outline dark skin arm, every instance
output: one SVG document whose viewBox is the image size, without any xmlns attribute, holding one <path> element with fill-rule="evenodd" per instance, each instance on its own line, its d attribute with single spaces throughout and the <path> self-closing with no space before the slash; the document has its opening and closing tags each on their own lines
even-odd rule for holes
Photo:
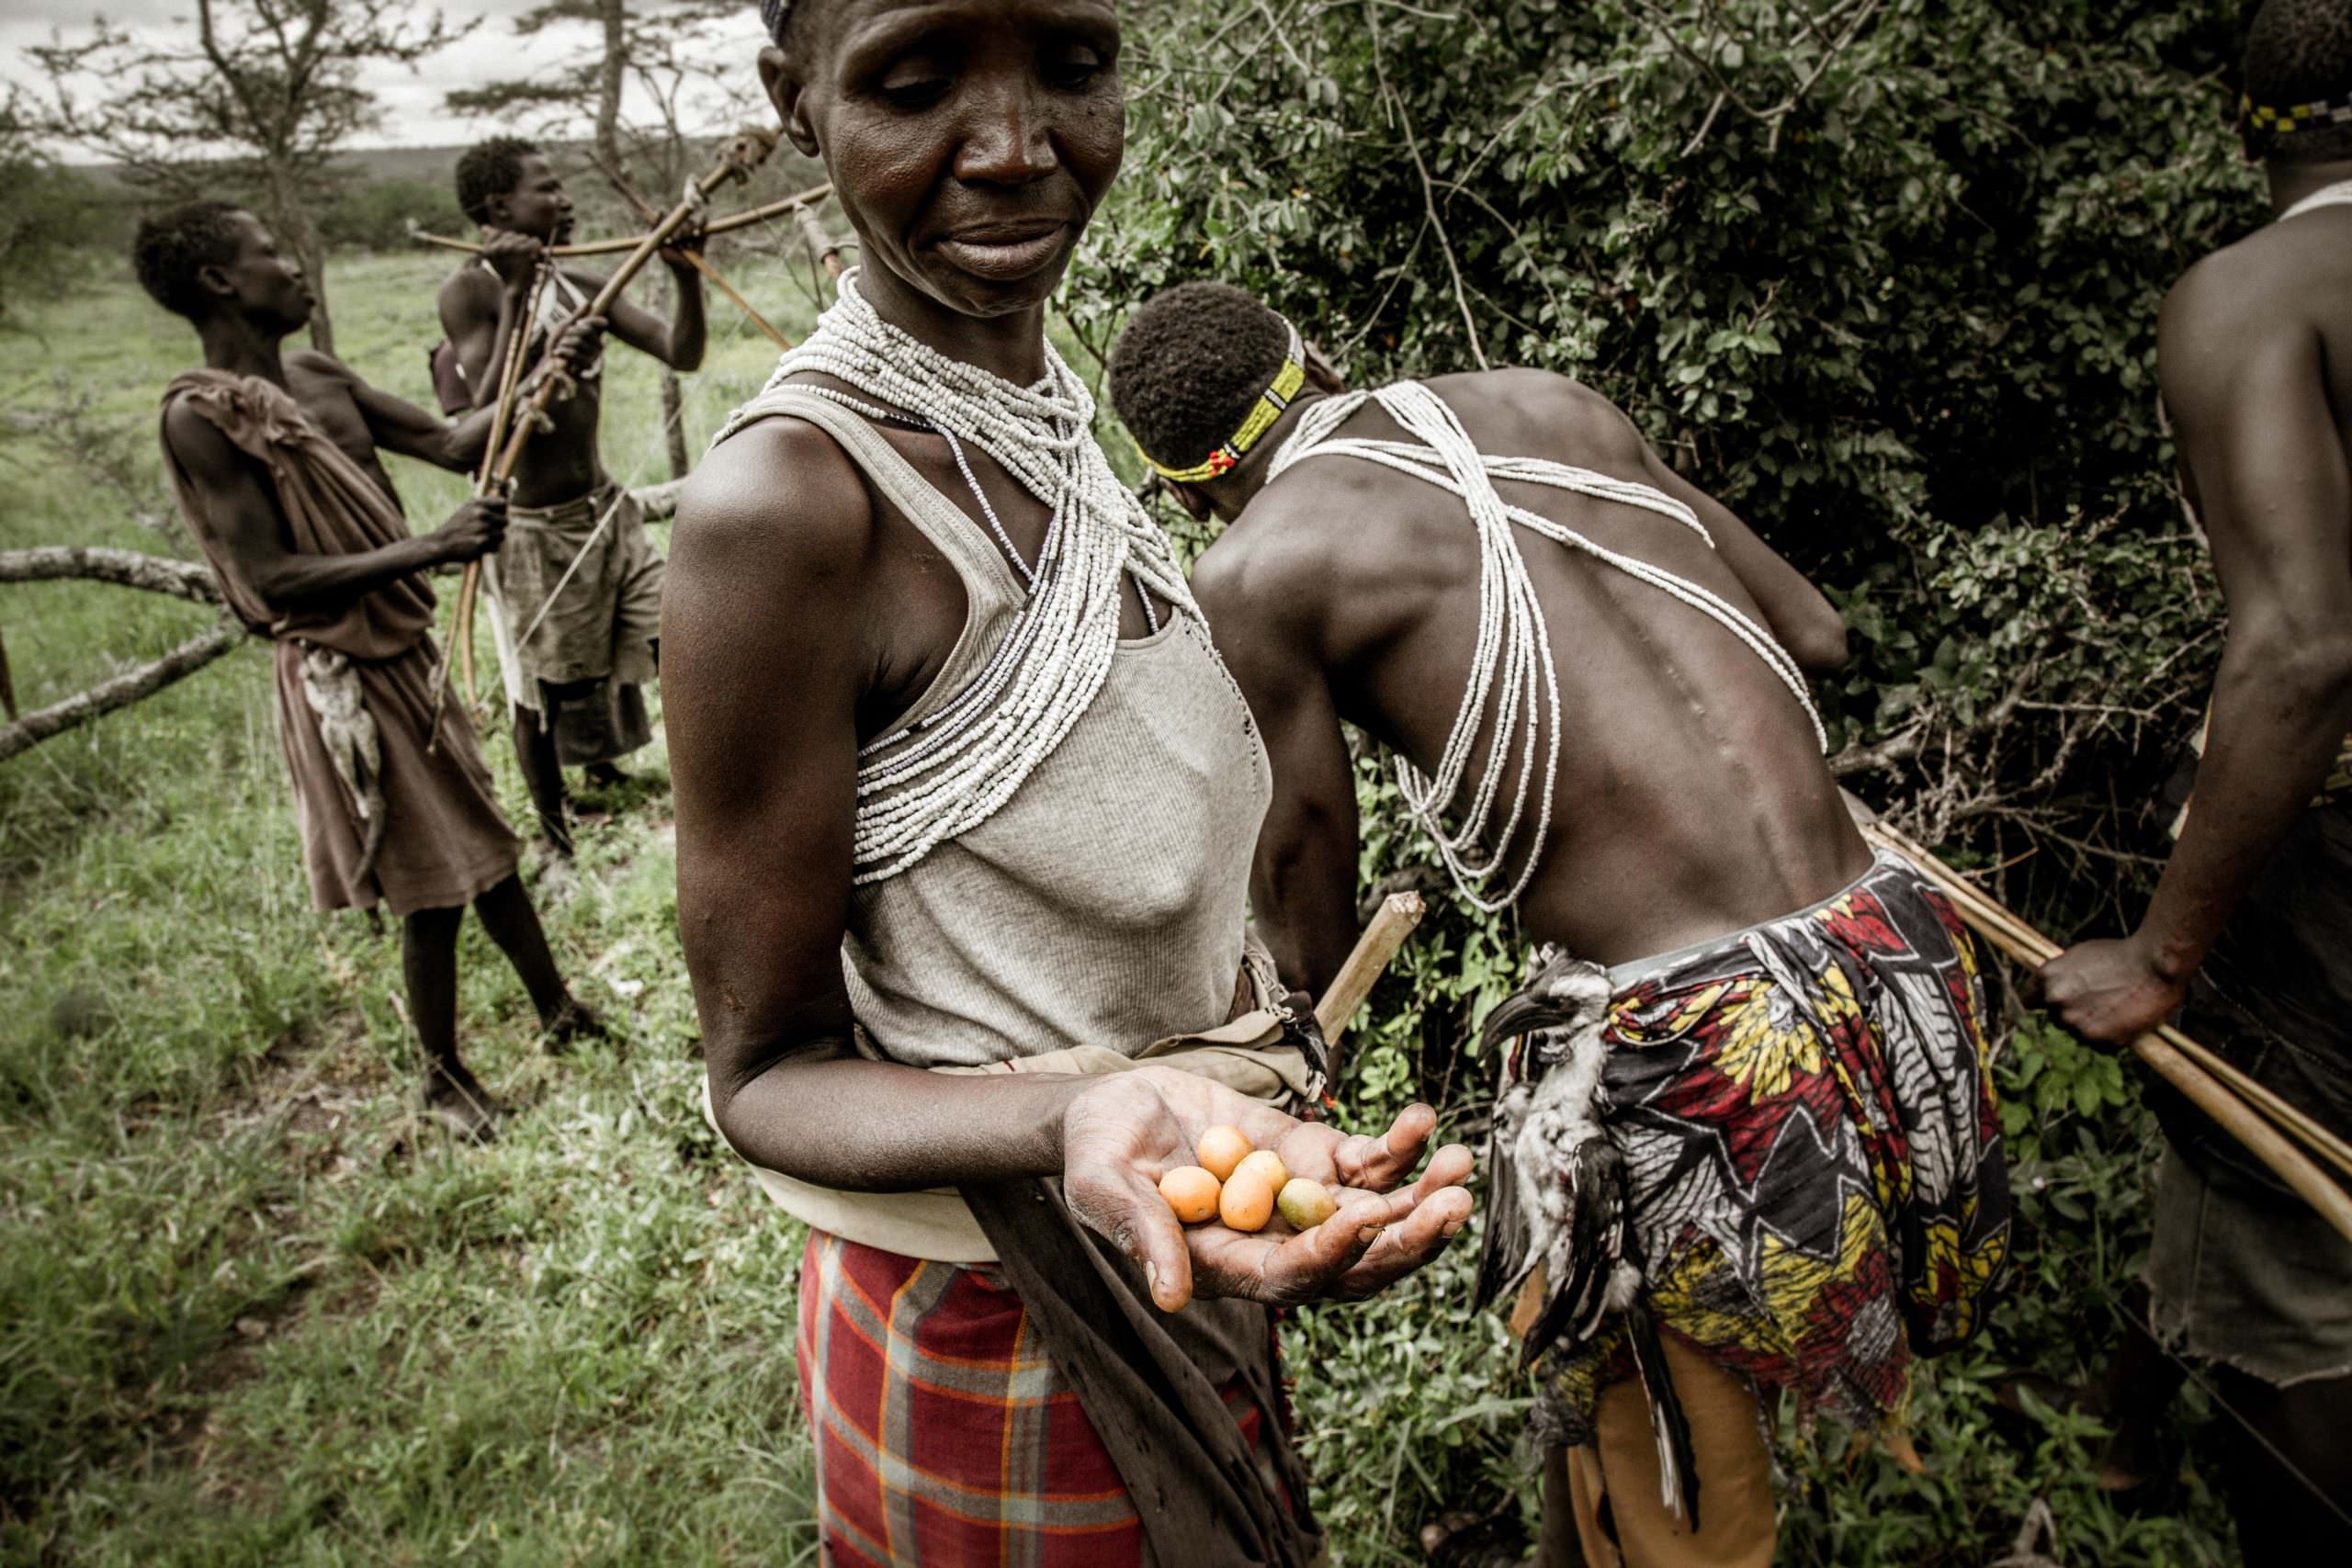
<svg viewBox="0 0 2352 1568">
<path fill-rule="evenodd" d="M 2234 908 L 2322 785 L 2352 718 L 2352 479 L 2325 392 L 2322 343 L 2315 333 L 2289 331 L 2249 345 L 2235 328 L 2230 303 L 2193 276 L 2168 299 L 2159 332 L 2164 386 L 2228 604 L 2230 628 L 2212 697 L 2211 729 L 2188 822 L 2139 929 L 2124 940 L 2079 943 L 2041 971 L 2041 994 L 2064 1023 L 2086 1036 L 2120 1044 L 2148 1032 L 2173 1013 Z"/>
<path fill-rule="evenodd" d="M 514 327 L 526 310 L 541 245 L 537 240 L 510 231 L 491 236 L 483 254 L 495 270 L 495 276 L 469 265 L 445 282 L 438 301 L 442 324 L 455 349 L 477 411 L 494 405 L 503 377 L 506 350 L 514 339 Z"/>
<path fill-rule="evenodd" d="M 1213 546 L 1195 569 L 1193 584 L 1218 649 L 1256 717 L 1277 784 L 1258 840 L 1250 885 L 1253 926 L 1275 958 L 1285 985 L 1318 995 L 1329 987 L 1351 950 L 1357 922 L 1354 899 L 1360 838 L 1352 761 L 1328 676 L 1317 568 L 1307 553 L 1289 542 L 1306 532 L 1282 530 L 1280 518 L 1265 518 L 1272 547 L 1248 554 Z"/>
<path fill-rule="evenodd" d="M 616 339 L 679 371 L 691 372 L 698 368 L 705 355 L 707 330 L 702 275 L 683 259 L 674 246 L 657 253 L 675 280 L 676 316 L 670 321 L 629 301 L 624 294 L 610 302 L 610 331 Z M 579 269 L 565 268 L 566 276 L 593 299 L 606 279 Z"/>
<path fill-rule="evenodd" d="M 1417 1164 L 1435 1117 L 1417 1107 L 1377 1140 L 1304 1123 L 1189 1075 L 1150 1068 L 1096 1079 L 1039 1075 L 948 1076 L 858 1057 L 839 958 L 849 910 L 859 720 L 894 667 L 885 605 L 876 604 L 879 537 L 863 482 L 827 436 L 797 422 L 772 421 L 744 433 L 708 457 L 681 502 L 663 611 L 664 694 L 676 790 L 680 931 L 701 1017 L 714 1111 L 730 1144 L 757 1164 L 840 1190 L 893 1190 L 1057 1174 L 1079 1217 L 1147 1265 L 1159 1305 L 1172 1311 L 1197 1291 L 1277 1302 L 1369 1292 L 1424 1262 L 1468 1216 L 1466 1150 L 1442 1151 L 1416 1188 L 1389 1192 Z M 1227 1120 L 1282 1151 L 1295 1171 L 1361 1188 L 1334 1220 L 1302 1237 L 1182 1229 L 1154 1189 L 1165 1168 L 1188 1162 L 1200 1132 Z"/>
<path fill-rule="evenodd" d="M 495 549 L 505 527 L 505 502 L 500 499 L 469 500 L 437 531 L 366 552 L 328 556 L 295 552 L 287 547 L 288 532 L 274 490 L 262 469 L 185 400 L 175 404 L 164 419 L 164 436 L 173 458 L 192 481 L 211 528 L 254 590 L 280 613 L 301 611 L 338 612 L 367 593 L 411 574 L 474 558 Z"/>
<path fill-rule="evenodd" d="M 494 407 L 486 404 L 451 423 L 368 383 L 334 358 L 314 350 L 295 356 L 307 368 L 341 381 L 363 418 L 375 446 L 451 471 L 470 472 L 479 467 L 494 419 Z M 557 348 L 558 362 L 571 364 L 587 355 L 603 323 L 600 318 L 589 318 L 567 330 Z"/>
</svg>

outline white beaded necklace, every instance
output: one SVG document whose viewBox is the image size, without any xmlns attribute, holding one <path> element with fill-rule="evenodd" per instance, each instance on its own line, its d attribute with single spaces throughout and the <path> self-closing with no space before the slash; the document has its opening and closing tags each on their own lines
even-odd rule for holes
<svg viewBox="0 0 2352 1568">
<path fill-rule="evenodd" d="M 1713 548 L 1713 538 L 1688 505 L 1651 487 L 1550 460 L 1482 455 L 1451 409 L 1424 385 L 1404 380 L 1382 389 L 1347 393 L 1309 404 L 1270 467 L 1270 481 L 1303 459 L 1327 456 L 1354 456 L 1418 479 L 1462 498 L 1480 537 L 1480 623 L 1469 682 L 1434 775 L 1423 775 L 1400 755 L 1395 761 L 1400 792 L 1434 841 L 1458 888 L 1479 909 L 1495 912 L 1513 904 L 1532 879 L 1551 822 L 1561 742 L 1558 686 L 1545 618 L 1512 529 L 1520 525 L 1647 582 L 1723 624 L 1767 664 L 1803 706 L 1825 751 L 1827 736 L 1793 659 L 1743 611 L 1700 584 L 1606 547 L 1551 519 L 1502 501 L 1495 479 L 1539 484 L 1644 509 L 1690 527 Z M 1539 735 L 1544 748 L 1540 804 L 1524 859 L 1506 893 L 1490 898 L 1481 888 L 1502 869 L 1523 819 Z M 1333 432 L 1369 400 L 1376 401 L 1415 441 L 1334 438 Z M 1494 724 L 1487 765 L 1455 829 L 1445 826 L 1490 708 Z M 1503 776 L 1516 771 L 1517 780 L 1510 809 L 1487 852 L 1482 848 Z"/>
<path fill-rule="evenodd" d="M 1197 608 L 1163 534 L 1113 472 L 1091 433 L 1094 400 L 1048 341 L 1045 379 L 1027 389 L 937 352 L 880 318 L 858 292 L 854 268 L 841 279 L 838 298 L 804 344 L 784 355 L 760 399 L 740 409 L 714 440 L 723 440 L 760 412 L 760 402 L 797 375 L 818 372 L 858 389 L 945 435 L 967 482 L 979 496 L 961 444 L 977 445 L 1052 512 L 1035 566 L 1022 560 L 983 495 L 979 503 L 996 537 L 1027 582 L 1029 596 L 993 653 L 960 692 L 934 713 L 860 747 L 852 874 L 857 885 L 880 881 L 910 868 L 939 844 L 976 827 L 1003 806 L 1084 714 L 1107 677 L 1119 639 L 1123 577 L 1134 575 L 1148 613 L 1150 593 L 1197 619 Z M 873 417 L 895 417 L 830 389 L 800 387 Z"/>
</svg>

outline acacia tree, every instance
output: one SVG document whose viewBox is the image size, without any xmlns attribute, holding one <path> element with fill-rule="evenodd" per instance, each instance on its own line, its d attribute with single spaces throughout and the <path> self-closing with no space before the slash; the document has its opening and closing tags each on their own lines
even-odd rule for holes
<svg viewBox="0 0 2352 1568">
<path fill-rule="evenodd" d="M 74 43 L 59 39 L 28 51 L 48 78 L 36 119 L 41 132 L 116 163 L 128 182 L 170 198 L 186 199 L 232 189 L 252 193 L 278 239 L 302 264 L 318 299 L 311 325 L 313 344 L 330 353 L 334 344 L 323 252 L 309 209 L 322 193 L 336 156 L 355 136 L 381 123 L 381 108 L 357 78 L 364 63 L 385 62 L 410 67 L 471 29 L 398 0 L 197 0 L 195 16 L 175 22 L 187 30 L 161 42 L 96 17 L 90 37 Z"/>
<path fill-rule="evenodd" d="M 550 137 L 575 137 L 585 130 L 598 164 L 614 177 L 630 180 L 657 206 L 664 205 L 693 174 L 707 147 L 687 129 L 690 121 L 710 124 L 743 107 L 741 85 L 719 70 L 713 28 L 741 20 L 742 6 L 728 0 L 547 0 L 515 19 L 516 34 L 532 38 L 560 23 L 585 22 L 596 28 L 596 44 L 551 69 L 447 94 L 447 104 L 456 113 L 526 121 Z M 684 477 L 689 463 L 677 373 L 664 365 L 660 372 L 667 454 L 673 479 Z M 625 90 L 633 82 L 651 112 L 633 119 L 623 118 Z"/>
</svg>

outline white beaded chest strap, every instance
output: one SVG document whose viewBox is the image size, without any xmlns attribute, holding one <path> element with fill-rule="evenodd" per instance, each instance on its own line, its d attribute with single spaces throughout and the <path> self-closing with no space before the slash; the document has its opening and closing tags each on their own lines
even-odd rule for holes
<svg viewBox="0 0 2352 1568">
<path fill-rule="evenodd" d="M 1827 737 L 1796 663 L 1770 635 L 1737 607 L 1702 585 L 1606 547 L 1551 519 L 1502 501 L 1495 479 L 1543 485 L 1646 510 L 1689 527 L 1713 548 L 1713 539 L 1689 506 L 1649 486 L 1544 459 L 1482 455 L 1450 408 L 1424 385 L 1405 380 L 1382 389 L 1352 392 L 1310 404 L 1272 465 L 1270 479 L 1310 457 L 1360 457 L 1460 496 L 1479 536 L 1481 559 L 1478 638 L 1469 681 L 1434 776 L 1424 776 L 1400 755 L 1395 761 L 1400 793 L 1433 840 L 1456 885 L 1476 908 L 1491 912 L 1511 906 L 1532 879 L 1551 822 L 1561 740 L 1558 684 L 1546 623 L 1512 529 L 1515 525 L 1592 557 L 1676 598 L 1724 626 L 1770 668 L 1804 708 L 1825 751 Z M 1481 888 L 1503 868 L 1524 819 L 1538 738 L 1542 743 L 1541 795 L 1524 859 L 1505 893 L 1490 898 Z M 1339 439 L 1332 433 L 1371 399 L 1417 440 Z M 1488 712 L 1494 727 L 1488 763 L 1455 829 L 1446 827 Z M 1518 781 L 1490 854 L 1482 849 L 1504 775 L 1515 772 Z"/>
<path fill-rule="evenodd" d="M 2279 216 L 2277 221 L 2285 221 L 2327 207 L 2341 205 L 2352 205 L 2352 180 L 2346 180 L 2323 187 L 2296 203 Z"/>
<path fill-rule="evenodd" d="M 1160 530 L 1111 469 L 1091 431 L 1095 404 L 1085 385 L 1047 343 L 1046 378 L 1025 389 L 933 350 L 880 318 L 860 295 L 854 268 L 808 339 L 782 356 L 763 397 L 799 374 L 821 373 L 924 422 L 956 444 L 977 445 L 1051 511 L 1046 536 L 1035 566 L 1012 557 L 1030 591 L 1007 633 L 977 674 L 941 708 L 860 747 L 852 872 L 855 884 L 878 882 L 914 866 L 934 847 L 984 822 L 1005 804 L 1084 715 L 1107 676 L 1120 637 L 1122 577 L 1129 573 L 1182 615 L 1199 616 L 1188 585 Z M 761 413 L 757 399 L 731 417 L 712 443 L 722 442 Z"/>
</svg>

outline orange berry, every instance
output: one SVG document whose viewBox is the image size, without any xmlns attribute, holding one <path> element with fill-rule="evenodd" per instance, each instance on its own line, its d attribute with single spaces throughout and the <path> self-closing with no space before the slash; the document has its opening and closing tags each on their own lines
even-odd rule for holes
<svg viewBox="0 0 2352 1568">
<path fill-rule="evenodd" d="M 1236 1172 L 1255 1171 L 1265 1180 L 1271 1191 L 1277 1192 L 1290 1180 L 1290 1174 L 1279 1156 L 1271 1150 L 1258 1150 L 1250 1154 L 1240 1161 Z"/>
<path fill-rule="evenodd" d="M 1195 1150 L 1200 1165 L 1221 1181 L 1230 1177 L 1234 1169 L 1251 1151 L 1253 1146 L 1250 1139 L 1238 1129 L 1227 1124 L 1210 1127 L 1202 1135 Z"/>
<path fill-rule="evenodd" d="M 1239 1232 L 1253 1233 L 1262 1229 L 1271 1218 L 1275 1195 L 1273 1188 L 1260 1174 L 1241 1168 L 1223 1186 L 1218 1203 L 1219 1217 L 1227 1227 Z"/>
<path fill-rule="evenodd" d="M 1221 1185 L 1212 1173 L 1199 1167 L 1188 1166 L 1171 1168 L 1159 1180 L 1159 1190 L 1182 1223 L 1193 1224 L 1207 1221 L 1218 1213 Z"/>
</svg>

